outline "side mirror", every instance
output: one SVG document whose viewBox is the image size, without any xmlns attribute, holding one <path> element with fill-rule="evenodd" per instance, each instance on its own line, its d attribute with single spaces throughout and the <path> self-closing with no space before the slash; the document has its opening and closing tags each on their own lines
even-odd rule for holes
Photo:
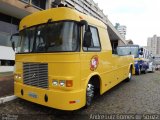
<svg viewBox="0 0 160 120">
<path fill-rule="evenodd" d="M 143 51 L 141 51 L 140 50 L 139 55 L 143 55 Z"/>
<path fill-rule="evenodd" d="M 87 47 L 87 48 L 91 46 L 92 36 L 92 34 L 89 26 L 87 21 L 85 20 L 81 20 L 80 22 L 81 26 L 85 26 L 85 30 L 83 42 L 83 47 Z"/>
<path fill-rule="evenodd" d="M 90 31 L 86 31 L 84 34 L 83 47 L 87 47 L 87 48 L 91 46 L 92 37 L 92 33 Z"/>
<path fill-rule="evenodd" d="M 139 55 L 143 55 L 143 48 L 140 48 L 139 51 Z"/>
<path fill-rule="evenodd" d="M 143 51 L 143 48 L 140 48 L 141 51 Z"/>
<path fill-rule="evenodd" d="M 139 51 L 143 51 L 143 48 L 139 48 Z"/>
</svg>

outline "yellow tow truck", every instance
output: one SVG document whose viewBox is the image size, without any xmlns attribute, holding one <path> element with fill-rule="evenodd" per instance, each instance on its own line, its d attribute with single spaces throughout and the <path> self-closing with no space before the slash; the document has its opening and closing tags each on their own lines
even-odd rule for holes
<svg viewBox="0 0 160 120">
<path fill-rule="evenodd" d="M 65 110 L 75 110 L 80 108 L 84 106 L 90 106 L 94 97 L 97 94 L 102 94 L 119 83 L 124 80 L 129 81 L 134 73 L 134 60 L 133 56 L 119 56 L 112 53 L 111 41 L 110 41 L 106 25 L 102 22 L 92 17 L 79 12 L 73 9 L 65 7 L 61 7 L 57 8 L 54 8 L 38 12 L 30 15 L 24 18 L 20 23 L 19 32 L 20 38 L 17 46 L 15 46 L 14 41 L 12 44 L 16 51 L 16 57 L 14 81 L 14 92 L 16 96 L 23 99 L 46 106 L 58 109 Z"/>
</svg>

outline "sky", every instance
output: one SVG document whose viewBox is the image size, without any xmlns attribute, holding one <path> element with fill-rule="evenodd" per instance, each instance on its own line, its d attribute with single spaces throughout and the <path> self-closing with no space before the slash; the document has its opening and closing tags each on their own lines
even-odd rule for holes
<svg viewBox="0 0 160 120">
<path fill-rule="evenodd" d="M 142 46 L 146 46 L 147 44 L 147 38 L 150 37 L 154 37 L 152 36 L 156 34 L 156 35 L 160 36 L 160 0 L 94 0 L 103 11 L 105 15 L 107 15 L 112 24 L 115 25 L 115 23 L 120 23 L 120 25 L 125 25 L 127 28 L 126 39 L 132 39 L 134 43 L 134 44 L 138 44 Z"/>
</svg>

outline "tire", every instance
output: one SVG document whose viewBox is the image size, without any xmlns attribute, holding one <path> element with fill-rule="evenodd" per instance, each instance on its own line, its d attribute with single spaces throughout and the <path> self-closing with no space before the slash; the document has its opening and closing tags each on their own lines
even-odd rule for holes
<svg viewBox="0 0 160 120">
<path fill-rule="evenodd" d="M 129 82 L 132 78 L 132 69 L 130 68 L 127 79 L 124 81 Z"/>
<path fill-rule="evenodd" d="M 86 93 L 86 107 L 89 107 L 91 104 L 93 100 L 95 91 L 94 90 L 94 85 L 93 84 L 89 82 L 87 86 Z"/>
</svg>

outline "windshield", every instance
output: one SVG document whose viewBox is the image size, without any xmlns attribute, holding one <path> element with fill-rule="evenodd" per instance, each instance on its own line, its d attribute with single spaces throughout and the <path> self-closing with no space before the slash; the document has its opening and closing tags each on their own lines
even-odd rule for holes
<svg viewBox="0 0 160 120">
<path fill-rule="evenodd" d="M 25 29 L 20 32 L 20 37 L 21 37 L 17 51 L 19 53 L 26 53 L 51 52 L 57 52 L 74 51 L 78 51 L 79 44 L 78 44 L 80 40 L 79 39 L 78 25 L 74 22 L 58 22 L 56 23 L 48 23 L 41 25 L 28 28 Z"/>
<path fill-rule="evenodd" d="M 119 46 L 118 48 L 117 46 L 117 51 L 118 55 L 124 56 L 125 55 L 134 55 L 135 59 L 136 58 L 138 57 L 139 47 L 137 46 Z"/>
</svg>

